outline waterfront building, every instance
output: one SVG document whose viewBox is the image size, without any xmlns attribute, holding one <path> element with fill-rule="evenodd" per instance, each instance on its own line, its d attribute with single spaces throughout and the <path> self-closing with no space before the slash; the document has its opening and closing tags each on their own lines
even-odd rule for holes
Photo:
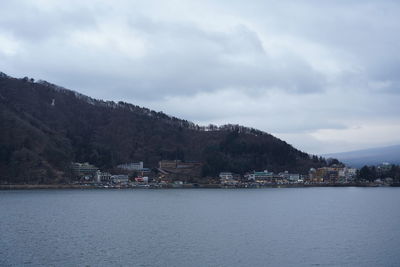
<svg viewBox="0 0 400 267">
<path fill-rule="evenodd" d="M 233 174 L 230 172 L 221 172 L 219 175 L 220 179 L 225 180 L 229 180 L 233 179 Z"/>
<path fill-rule="evenodd" d="M 298 182 L 300 179 L 300 174 L 289 174 L 288 180 L 294 182 Z"/>
<path fill-rule="evenodd" d="M 128 175 L 112 175 L 111 178 L 112 182 L 118 184 L 122 184 L 127 183 L 129 182 L 129 178 Z"/>
<path fill-rule="evenodd" d="M 317 170 L 315 168 L 311 168 L 309 171 L 308 178 L 308 182 L 314 183 L 321 182 L 321 180 L 320 180 L 318 176 L 317 178 Z"/>
<path fill-rule="evenodd" d="M 310 169 L 309 174 L 308 180 L 309 182 L 318 183 L 323 182 L 327 183 L 348 182 L 353 181 L 356 177 L 357 173 L 357 169 L 355 168 L 351 168 L 345 167 L 338 165 L 334 165 L 331 167 L 324 167 L 316 169 L 312 168 Z"/>
<path fill-rule="evenodd" d="M 349 181 L 354 181 L 356 179 L 357 175 L 357 169 L 355 168 L 348 168 L 347 170 L 346 179 Z"/>
<path fill-rule="evenodd" d="M 300 178 L 300 174 L 296 173 L 290 173 L 287 171 L 285 171 L 280 173 L 276 176 L 274 176 L 274 179 L 277 180 L 286 181 L 295 182 L 299 182 Z"/>
<path fill-rule="evenodd" d="M 238 179 L 235 179 L 236 175 L 235 175 L 230 172 L 221 172 L 219 175 L 220 179 L 220 183 L 223 185 L 235 185 L 239 183 Z"/>
<path fill-rule="evenodd" d="M 102 172 L 99 170 L 97 170 L 95 177 L 95 181 L 99 183 L 110 182 L 111 180 L 112 175 L 110 173 L 106 172 Z"/>
<path fill-rule="evenodd" d="M 310 175 L 312 175 L 313 180 L 311 181 L 316 182 L 335 183 L 339 181 L 339 173 L 342 172 L 341 167 L 323 167 L 317 169 L 311 173 L 311 169 L 310 171 Z"/>
<path fill-rule="evenodd" d="M 268 170 L 263 170 L 265 171 L 259 172 L 254 171 L 253 173 L 247 175 L 247 179 L 249 180 L 258 181 L 272 181 L 273 177 L 274 177 L 274 173 L 272 172 L 268 172 Z"/>
<path fill-rule="evenodd" d="M 343 167 L 344 168 L 339 168 L 338 171 L 339 181 L 343 182 L 347 182 L 352 181 L 356 178 L 357 173 L 357 169 L 353 168 Z"/>
<path fill-rule="evenodd" d="M 324 178 L 324 182 L 331 183 L 336 183 L 339 179 L 339 170 L 336 168 L 326 168 L 326 170 Z"/>
<path fill-rule="evenodd" d="M 89 177 L 93 178 L 98 170 L 98 169 L 96 166 L 92 165 L 87 162 L 83 163 L 81 163 L 75 162 L 71 164 L 71 168 L 74 175 L 81 178 L 84 177 Z"/>
</svg>

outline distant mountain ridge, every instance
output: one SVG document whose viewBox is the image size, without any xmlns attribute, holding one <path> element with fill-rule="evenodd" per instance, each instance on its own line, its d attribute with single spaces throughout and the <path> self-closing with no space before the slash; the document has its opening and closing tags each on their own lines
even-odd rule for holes
<svg viewBox="0 0 400 267">
<path fill-rule="evenodd" d="M 306 173 L 310 167 L 320 167 L 326 164 L 324 159 L 301 152 L 285 142 L 267 133 L 254 129 L 237 125 L 226 125 L 218 127 L 214 125 L 202 126 L 128 103 L 98 100 L 45 81 L 35 81 L 26 77 L 21 79 L 13 78 L 0 72 L 0 181 L 17 182 L 57 182 L 65 180 L 71 162 L 89 162 L 105 170 L 114 168 L 118 164 L 144 160 L 146 167 L 155 168 L 161 159 L 195 160 L 203 163 L 202 176 L 215 176 L 221 171 L 230 171 L 241 173 L 252 170 L 291 171 Z"/>
<path fill-rule="evenodd" d="M 400 164 L 400 145 L 392 145 L 394 146 L 389 146 L 373 148 L 353 151 L 347 152 L 327 154 L 323 155 L 325 157 L 331 157 L 336 158 L 346 164 L 355 167 L 361 167 L 365 165 L 377 165 L 386 162 L 393 164 Z"/>
</svg>

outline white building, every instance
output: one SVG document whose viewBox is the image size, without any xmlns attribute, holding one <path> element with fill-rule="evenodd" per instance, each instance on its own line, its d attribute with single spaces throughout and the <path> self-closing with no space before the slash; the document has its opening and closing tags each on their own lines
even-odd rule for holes
<svg viewBox="0 0 400 267">
<path fill-rule="evenodd" d="M 230 172 L 221 172 L 219 176 L 220 177 L 220 181 L 222 185 L 234 185 L 238 184 L 239 181 L 235 179 L 233 174 Z"/>
<path fill-rule="evenodd" d="M 347 170 L 346 179 L 349 180 L 354 180 L 357 176 L 357 169 L 355 168 L 348 168 Z"/>
<path fill-rule="evenodd" d="M 291 181 L 298 182 L 300 179 L 300 174 L 289 174 L 289 180 Z"/>
<path fill-rule="evenodd" d="M 219 175 L 220 179 L 223 180 L 232 180 L 233 178 L 233 174 L 230 172 L 221 172 Z"/>
<path fill-rule="evenodd" d="M 97 171 L 95 177 L 95 181 L 99 183 L 104 182 L 110 182 L 111 180 L 111 174 L 106 172 L 102 172 L 98 170 Z"/>
<path fill-rule="evenodd" d="M 300 174 L 296 173 L 290 173 L 287 171 L 285 171 L 278 174 L 278 176 L 282 179 L 283 179 L 293 182 L 297 182 L 301 181 L 301 179 Z"/>
<path fill-rule="evenodd" d="M 130 171 L 141 170 L 143 169 L 143 162 L 141 161 L 136 163 L 135 162 L 131 163 L 128 163 L 117 165 L 117 168 L 126 170 Z"/>
<path fill-rule="evenodd" d="M 128 175 L 113 175 L 112 174 L 111 179 L 113 182 L 114 183 L 118 184 L 123 183 L 128 183 L 129 179 Z"/>
</svg>

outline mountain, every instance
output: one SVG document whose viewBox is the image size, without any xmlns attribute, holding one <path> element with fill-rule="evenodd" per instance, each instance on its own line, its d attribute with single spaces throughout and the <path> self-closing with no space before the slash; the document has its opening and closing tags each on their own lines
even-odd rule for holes
<svg viewBox="0 0 400 267">
<path fill-rule="evenodd" d="M 355 167 L 361 167 L 365 165 L 377 165 L 386 162 L 394 164 L 400 164 L 400 145 L 393 145 L 395 146 L 380 147 L 354 151 L 328 154 L 324 155 L 326 157 L 331 157 L 336 158 L 348 165 Z"/>
<path fill-rule="evenodd" d="M 122 163 L 137 161 L 144 161 L 146 167 L 155 168 L 161 159 L 179 159 L 189 161 L 199 161 L 203 163 L 202 176 L 215 176 L 221 171 L 231 171 L 242 174 L 250 170 L 292 171 L 306 173 L 310 167 L 320 167 L 326 164 L 324 159 L 309 155 L 294 148 L 285 142 L 267 133 L 254 129 L 236 125 L 212 126 L 202 127 L 191 122 L 127 103 L 98 100 L 44 81 L 35 81 L 26 77 L 21 79 L 13 78 L 1 72 L 0 77 L 0 181 L 19 183 L 44 183 L 69 181 L 68 172 L 71 162 L 89 162 L 104 170 L 109 170 Z"/>
</svg>

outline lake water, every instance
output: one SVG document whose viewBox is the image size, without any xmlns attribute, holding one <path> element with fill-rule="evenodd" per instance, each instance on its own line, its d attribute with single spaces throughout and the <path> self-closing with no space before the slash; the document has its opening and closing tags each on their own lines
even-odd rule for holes
<svg viewBox="0 0 400 267">
<path fill-rule="evenodd" d="M 273 189 L 233 189 L 108 190 L 58 190 L 0 191 L 0 266 L 202 266 L 400 266 L 400 188 L 277 188 Z"/>
</svg>

